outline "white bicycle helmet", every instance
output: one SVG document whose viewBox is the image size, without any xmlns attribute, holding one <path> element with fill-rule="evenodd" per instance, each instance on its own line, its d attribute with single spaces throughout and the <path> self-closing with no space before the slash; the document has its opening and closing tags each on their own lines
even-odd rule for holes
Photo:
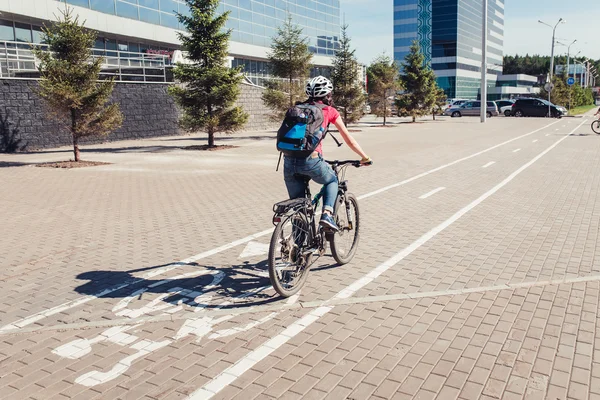
<svg viewBox="0 0 600 400">
<path fill-rule="evenodd" d="M 322 76 L 317 76 L 309 81 L 306 86 L 306 95 L 311 98 L 324 98 L 333 91 L 333 86 L 332 82 L 328 79 Z"/>
</svg>

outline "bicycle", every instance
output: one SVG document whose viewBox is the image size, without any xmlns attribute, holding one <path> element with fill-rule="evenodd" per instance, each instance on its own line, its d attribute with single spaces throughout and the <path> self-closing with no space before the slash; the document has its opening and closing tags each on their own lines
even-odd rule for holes
<svg viewBox="0 0 600 400">
<path fill-rule="evenodd" d="M 289 297 L 297 293 L 305 283 L 311 266 L 325 253 L 328 241 L 331 246 L 332 256 L 339 265 L 345 265 L 352 260 L 356 252 L 360 236 L 360 223 L 358 201 L 354 195 L 348 192 L 348 181 L 344 178 L 348 166 L 360 167 L 362 162 L 353 160 L 341 161 L 325 161 L 331 165 L 338 179 L 339 187 L 334 209 L 334 220 L 339 228 L 339 232 L 333 232 L 319 226 L 317 219 L 319 204 L 324 192 L 324 188 L 312 199 L 309 184 L 310 178 L 301 176 L 306 180 L 306 190 L 305 197 L 296 199 L 285 200 L 274 205 L 273 209 L 274 213 L 273 222 L 276 227 L 271 239 L 268 260 L 269 275 L 272 285 L 278 294 L 284 297 Z"/>
<path fill-rule="evenodd" d="M 592 122 L 591 127 L 593 131 L 597 134 L 600 134 L 600 119 Z"/>
</svg>

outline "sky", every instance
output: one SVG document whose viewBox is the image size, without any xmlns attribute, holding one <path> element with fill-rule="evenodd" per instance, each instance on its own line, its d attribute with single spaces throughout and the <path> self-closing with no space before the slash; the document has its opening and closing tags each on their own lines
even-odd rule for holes
<svg viewBox="0 0 600 400">
<path fill-rule="evenodd" d="M 555 36 L 563 42 L 570 43 L 576 38 L 577 42 L 571 46 L 571 54 L 581 51 L 581 55 L 600 60 L 600 41 L 595 42 L 596 32 L 600 23 L 600 2 L 596 0 L 505 0 L 505 32 L 504 53 L 508 55 L 521 54 L 533 54 L 550 55 L 551 45 L 552 29 L 536 21 L 541 20 L 553 26 L 561 17 L 567 22 L 559 25 Z M 368 65 L 376 56 L 385 53 L 393 57 L 393 0 L 341 0 L 342 13 L 349 28 L 349 33 L 359 61 Z M 555 50 L 556 55 L 567 53 L 567 47 L 556 45 Z"/>
</svg>

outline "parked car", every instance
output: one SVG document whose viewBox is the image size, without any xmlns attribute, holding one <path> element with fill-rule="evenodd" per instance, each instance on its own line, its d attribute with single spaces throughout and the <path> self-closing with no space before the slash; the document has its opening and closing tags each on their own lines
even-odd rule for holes
<svg viewBox="0 0 600 400">
<path fill-rule="evenodd" d="M 466 99 L 451 99 L 447 102 L 448 104 L 447 109 L 454 107 L 457 107 L 463 104 L 468 101 L 470 100 Z"/>
<path fill-rule="evenodd" d="M 566 115 L 568 114 L 568 110 L 565 107 L 557 105 L 553 105 L 563 114 L 561 115 Z M 548 104 L 547 100 L 546 102 L 545 100 L 546 104 Z"/>
<path fill-rule="evenodd" d="M 531 98 L 525 98 L 523 99 L 517 99 L 512 107 L 511 115 L 518 117 L 544 117 L 548 116 L 549 104 L 552 116 L 553 117 L 559 118 L 563 116 L 564 112 L 564 107 L 556 106 L 543 99 Z"/>
<path fill-rule="evenodd" d="M 481 101 L 468 101 L 459 106 L 448 108 L 443 114 L 453 117 L 472 116 L 479 116 L 481 112 Z M 490 117 L 499 115 L 498 108 L 495 102 L 491 101 L 487 101 L 487 116 Z"/>
<path fill-rule="evenodd" d="M 507 116 L 511 116 L 512 108 L 513 103 L 514 105 L 514 100 L 498 100 L 500 101 L 495 101 L 498 107 L 499 111 L 500 114 L 503 115 Z"/>
</svg>

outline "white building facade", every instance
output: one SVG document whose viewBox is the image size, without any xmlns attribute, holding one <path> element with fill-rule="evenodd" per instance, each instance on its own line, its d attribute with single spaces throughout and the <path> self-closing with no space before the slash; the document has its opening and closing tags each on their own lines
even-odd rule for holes
<svg viewBox="0 0 600 400">
<path fill-rule="evenodd" d="M 24 55 L 28 43 L 41 43 L 41 26 L 55 20 L 57 14 L 68 5 L 88 28 L 97 31 L 99 36 L 94 48 L 97 55 L 116 60 L 114 67 L 131 68 L 131 58 L 143 63 L 153 59 L 160 65 L 161 55 L 167 65 L 174 51 L 181 47 L 177 35 L 181 28 L 176 13 L 189 14 L 187 7 L 182 0 L 0 0 L 0 64 L 4 55 L 14 56 L 12 49 L 21 49 Z M 328 67 L 338 46 L 340 26 L 340 0 L 221 0 L 218 12 L 231 11 L 226 27 L 232 29 L 229 51 L 233 66 L 243 66 L 246 75 L 256 84 L 262 84 L 268 75 L 267 55 L 272 38 L 276 35 L 278 28 L 290 15 L 294 23 L 302 27 L 314 55 L 313 62 L 317 66 L 315 73 L 321 72 L 319 67 Z M 10 70 L 22 67 L 17 61 L 5 65 L 0 65 L 5 76 L 10 74 Z"/>
</svg>

